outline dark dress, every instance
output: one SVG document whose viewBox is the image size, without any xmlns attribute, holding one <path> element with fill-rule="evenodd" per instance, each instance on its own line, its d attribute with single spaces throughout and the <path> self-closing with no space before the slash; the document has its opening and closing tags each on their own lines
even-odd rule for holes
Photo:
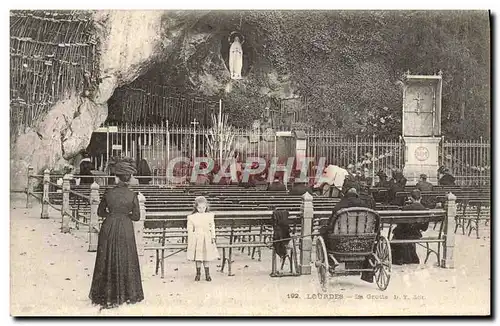
<svg viewBox="0 0 500 326">
<path fill-rule="evenodd" d="M 444 186 L 454 186 L 455 184 L 455 176 L 454 178 L 451 174 L 445 173 L 439 180 L 439 185 Z"/>
<path fill-rule="evenodd" d="M 353 174 L 349 173 L 345 176 L 344 182 L 342 186 L 342 191 L 345 195 L 350 188 L 357 188 L 355 189 L 359 190 L 359 185 L 356 181 L 356 177 Z"/>
<path fill-rule="evenodd" d="M 392 258 L 392 263 L 397 265 L 408 264 L 419 264 L 420 262 L 419 258 L 416 252 L 416 244 L 411 243 L 409 244 L 391 244 Z M 406 240 L 413 240 L 420 239 L 422 235 L 421 231 L 426 231 L 428 227 L 428 223 L 418 223 L 416 224 L 400 224 L 395 227 L 393 231 L 393 239 Z M 427 210 L 421 203 L 416 202 L 402 207 L 402 210 Z"/>
<path fill-rule="evenodd" d="M 135 303 L 144 300 L 139 262 L 135 239 L 133 221 L 140 220 L 140 212 L 137 194 L 131 191 L 126 184 L 121 182 L 105 193 L 98 207 L 98 215 L 105 218 L 99 233 L 97 253 L 91 288 L 89 296 L 93 303 L 108 307 L 119 305 L 123 303 Z"/>
<path fill-rule="evenodd" d="M 400 207 L 404 206 L 405 201 L 405 197 L 396 197 L 397 193 L 400 192 L 404 192 L 405 190 L 405 185 L 406 181 L 404 181 L 404 183 L 399 180 L 397 181 L 393 179 L 393 180 L 389 181 L 390 183 L 390 187 L 388 192 L 387 197 L 390 203 L 390 204 L 400 206 Z"/>
<path fill-rule="evenodd" d="M 273 247 L 277 255 L 282 258 L 282 259 L 286 257 L 287 251 L 287 247 L 290 241 L 289 213 L 287 210 L 275 210 L 272 215 L 273 227 Z"/>
<path fill-rule="evenodd" d="M 83 177 L 79 177 L 81 178 L 80 184 L 91 184 L 95 181 L 93 177 L 84 177 L 87 176 L 92 176 L 92 172 L 93 165 L 89 158 L 87 158 L 82 160 L 80 163 L 80 172 L 79 174 Z"/>
<path fill-rule="evenodd" d="M 137 171 L 137 175 L 140 176 L 151 176 L 151 170 L 146 160 L 144 159 L 142 159 L 139 163 Z M 152 179 L 153 178 L 138 178 L 139 185 L 140 184 L 149 184 Z"/>
</svg>

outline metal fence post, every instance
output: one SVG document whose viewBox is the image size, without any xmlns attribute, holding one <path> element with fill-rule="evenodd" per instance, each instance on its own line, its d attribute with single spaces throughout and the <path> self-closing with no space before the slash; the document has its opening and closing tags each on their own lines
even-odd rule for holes
<svg viewBox="0 0 500 326">
<path fill-rule="evenodd" d="M 446 214 L 446 218 L 444 222 L 444 239 L 445 241 L 443 245 L 443 255 L 441 263 L 441 267 L 445 268 L 454 269 L 454 254 L 455 240 L 454 227 L 456 212 L 456 196 L 450 192 L 446 197 L 444 207 Z"/>
<path fill-rule="evenodd" d="M 49 193 L 50 172 L 47 168 L 44 172 L 43 183 L 43 193 L 42 204 L 41 219 L 48 219 L 49 217 L 48 213 Z"/>
<path fill-rule="evenodd" d="M 100 200 L 99 189 L 99 185 L 95 182 L 91 185 L 90 200 L 90 209 L 89 232 L 89 247 L 88 251 L 93 252 L 97 251 L 98 237 L 98 208 Z"/>
<path fill-rule="evenodd" d="M 69 194 L 70 186 L 70 177 L 67 173 L 63 178 L 62 193 L 63 198 L 62 201 L 62 208 L 61 212 L 62 218 L 61 232 L 64 233 L 68 233 L 70 232 L 70 228 L 69 224 L 70 220 L 70 197 L 69 199 L 70 192 Z"/>
</svg>

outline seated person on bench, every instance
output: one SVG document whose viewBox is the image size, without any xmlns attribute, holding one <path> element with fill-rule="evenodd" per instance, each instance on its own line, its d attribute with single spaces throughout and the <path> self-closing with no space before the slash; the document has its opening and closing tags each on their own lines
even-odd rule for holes
<svg viewBox="0 0 500 326">
<path fill-rule="evenodd" d="M 444 167 L 445 166 L 441 166 L 438 170 L 438 174 L 440 175 L 439 181 L 438 182 L 440 186 L 454 186 L 455 184 L 455 177 L 451 174 L 449 169 Z"/>
<path fill-rule="evenodd" d="M 312 192 L 311 188 L 307 185 L 307 183 L 295 181 L 293 184 L 291 189 L 288 194 L 291 195 L 299 195 L 301 196 L 307 192 L 313 193 Z"/>
<path fill-rule="evenodd" d="M 347 192 L 335 206 L 332 211 L 332 214 L 328 222 L 327 226 L 323 226 L 320 230 L 320 233 L 324 238 L 333 227 L 334 219 L 336 212 L 342 209 L 353 207 L 367 207 L 367 203 L 363 200 L 359 198 L 357 189 L 353 187 L 348 190 Z"/>
<path fill-rule="evenodd" d="M 286 185 L 284 183 L 280 178 L 279 176 L 275 176 L 274 180 L 272 183 L 268 184 L 267 191 L 286 191 L 287 189 Z"/>
<path fill-rule="evenodd" d="M 419 264 L 420 262 L 419 258 L 416 252 L 416 243 L 408 243 L 406 244 L 391 244 L 392 258 L 392 263 L 397 265 L 410 264 Z M 401 224 L 396 226 L 393 231 L 393 239 L 402 240 L 414 240 L 422 238 L 422 234 L 421 231 L 426 231 L 428 227 L 428 223 L 416 223 L 414 224 Z M 421 191 L 415 188 L 411 193 L 410 199 L 412 203 L 403 207 L 402 210 L 427 210 L 421 203 Z"/>
<path fill-rule="evenodd" d="M 416 185 L 416 189 L 417 189 L 423 192 L 424 191 L 432 191 L 433 189 L 433 185 L 427 181 L 427 176 L 426 174 L 422 174 L 421 173 L 419 182 Z"/>
</svg>

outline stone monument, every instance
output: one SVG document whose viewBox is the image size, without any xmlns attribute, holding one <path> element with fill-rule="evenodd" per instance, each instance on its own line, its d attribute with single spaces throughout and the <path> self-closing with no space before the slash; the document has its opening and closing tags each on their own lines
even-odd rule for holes
<svg viewBox="0 0 500 326">
<path fill-rule="evenodd" d="M 405 76 L 403 95 L 403 113 L 402 132 L 405 143 L 405 159 L 404 174 L 408 181 L 408 185 L 414 185 L 418 181 L 420 174 L 425 173 L 428 177 L 429 182 L 436 184 L 438 179 L 437 172 L 439 165 L 439 145 L 441 138 L 441 110 L 442 88 L 442 74 L 428 76 L 424 75 L 412 75 L 408 72 Z"/>
</svg>

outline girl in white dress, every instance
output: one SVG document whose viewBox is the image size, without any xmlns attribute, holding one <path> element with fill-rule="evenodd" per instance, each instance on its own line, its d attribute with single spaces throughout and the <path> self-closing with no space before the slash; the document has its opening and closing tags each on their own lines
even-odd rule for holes
<svg viewBox="0 0 500 326">
<path fill-rule="evenodd" d="M 209 261 L 215 260 L 219 258 L 219 254 L 217 248 L 215 240 L 215 232 L 214 213 L 209 212 L 208 202 L 204 196 L 195 197 L 193 214 L 187 216 L 188 243 L 187 250 L 187 260 L 195 261 L 196 267 L 196 274 L 195 281 L 199 281 L 201 273 L 201 265 L 203 261 L 205 271 L 206 281 L 211 281 L 209 270 Z"/>
</svg>

